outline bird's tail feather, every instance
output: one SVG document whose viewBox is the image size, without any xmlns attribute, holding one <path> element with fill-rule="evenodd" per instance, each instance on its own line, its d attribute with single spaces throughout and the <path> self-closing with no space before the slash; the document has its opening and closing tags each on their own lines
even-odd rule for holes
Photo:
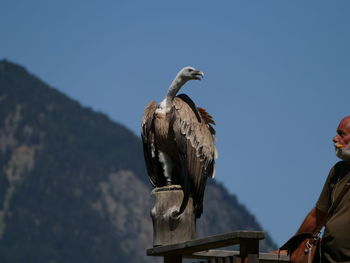
<svg viewBox="0 0 350 263">
<path fill-rule="evenodd" d="M 183 174 L 182 181 L 183 199 L 179 209 L 178 215 L 181 215 L 185 210 L 187 206 L 190 195 L 191 183 L 188 176 L 187 170 L 188 169 L 184 168 L 182 170 L 182 176 Z M 186 160 L 180 160 L 184 163 L 182 164 L 186 164 Z M 182 165 L 182 167 L 186 167 L 186 165 Z M 183 159 L 182 157 L 181 159 Z"/>
</svg>

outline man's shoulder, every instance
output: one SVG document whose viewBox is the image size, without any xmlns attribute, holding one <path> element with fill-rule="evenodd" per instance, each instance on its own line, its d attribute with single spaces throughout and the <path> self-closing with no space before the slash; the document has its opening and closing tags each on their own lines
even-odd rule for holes
<svg viewBox="0 0 350 263">
<path fill-rule="evenodd" d="M 347 166 L 350 165 L 348 163 L 342 160 L 340 161 L 338 161 L 334 166 L 335 168 Z"/>
<path fill-rule="evenodd" d="M 332 179 L 337 181 L 348 175 L 350 171 L 350 164 L 347 162 L 343 161 L 339 161 L 334 165 L 332 171 L 333 169 L 333 175 L 331 176 L 334 178 Z"/>
<path fill-rule="evenodd" d="M 350 168 L 350 164 L 347 162 L 342 160 L 342 161 L 337 162 L 333 167 L 335 169 L 335 173 L 340 172 L 345 170 L 349 170 Z"/>
<path fill-rule="evenodd" d="M 336 173 L 343 167 L 344 167 L 345 163 L 345 162 L 341 160 L 342 161 L 339 161 L 332 166 L 329 173 L 329 177 L 330 175 L 331 177 Z"/>
</svg>

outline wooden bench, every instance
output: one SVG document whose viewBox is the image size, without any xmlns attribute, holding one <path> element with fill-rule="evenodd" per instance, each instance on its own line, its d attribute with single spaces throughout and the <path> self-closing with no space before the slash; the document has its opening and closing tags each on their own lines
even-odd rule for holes
<svg viewBox="0 0 350 263">
<path fill-rule="evenodd" d="M 259 253 L 259 240 L 263 240 L 265 236 L 264 232 L 258 231 L 235 231 L 233 232 L 196 239 L 185 242 L 174 244 L 154 247 L 147 250 L 147 256 L 160 256 L 164 257 L 164 263 L 181 263 L 183 258 L 205 259 L 206 261 L 201 262 L 230 262 L 232 263 L 244 261 L 250 263 L 267 262 L 265 263 L 276 262 L 289 262 L 289 257 L 284 255 L 279 255 L 267 253 Z M 239 251 L 221 250 L 215 250 L 219 248 L 227 247 L 233 245 L 239 245 Z"/>
</svg>

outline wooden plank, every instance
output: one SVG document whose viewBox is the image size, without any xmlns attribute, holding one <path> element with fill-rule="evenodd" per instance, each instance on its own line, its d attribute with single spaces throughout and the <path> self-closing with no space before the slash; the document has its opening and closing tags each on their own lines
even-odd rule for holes
<svg viewBox="0 0 350 263">
<path fill-rule="evenodd" d="M 236 256 L 234 257 L 239 257 L 240 254 L 239 251 L 223 250 L 218 250 L 214 249 L 212 250 L 211 250 L 199 252 L 194 253 L 190 255 L 185 255 L 182 257 L 187 258 L 207 259 L 214 258 L 224 258 L 231 257 Z M 290 257 L 286 255 L 281 255 L 270 253 L 259 253 L 259 262 L 265 263 L 284 262 L 288 262 L 290 261 Z"/>
<path fill-rule="evenodd" d="M 217 258 L 222 257 L 222 258 L 226 257 L 235 256 L 239 256 L 239 251 L 224 250 L 220 250 L 212 249 L 211 250 L 198 252 L 189 255 L 185 255 L 182 257 L 187 258 L 191 258 L 204 259 Z"/>
<path fill-rule="evenodd" d="M 188 255 L 197 252 L 222 247 L 244 243 L 248 240 L 254 240 L 258 243 L 258 240 L 264 239 L 265 235 L 263 231 L 236 231 L 232 232 L 219 235 L 210 236 L 205 238 L 191 240 L 186 242 L 175 244 L 156 247 L 151 248 L 147 250 L 147 256 L 162 256 L 174 254 L 181 255 Z"/>
<path fill-rule="evenodd" d="M 259 253 L 259 259 L 260 257 L 262 261 L 260 261 L 266 263 L 279 262 L 288 262 L 290 261 L 290 257 L 286 255 L 281 255 L 270 253 Z"/>
</svg>

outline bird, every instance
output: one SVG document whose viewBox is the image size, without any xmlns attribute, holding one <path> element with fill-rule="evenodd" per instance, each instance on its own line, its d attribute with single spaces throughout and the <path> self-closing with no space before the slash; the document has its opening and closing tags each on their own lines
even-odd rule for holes
<svg viewBox="0 0 350 263">
<path fill-rule="evenodd" d="M 216 133 L 214 128 L 215 122 L 210 114 L 203 108 L 197 107 L 190 97 L 185 94 L 176 95 L 185 83 L 191 80 L 200 80 L 204 77 L 204 73 L 192 67 L 188 66 L 181 69 L 172 82 L 164 99 L 159 103 L 152 101 L 146 107 L 142 118 L 141 129 L 141 136 L 143 144 L 144 157 L 149 178 L 153 187 L 160 187 L 170 185 L 181 185 L 183 192 L 183 199 L 178 211 L 175 212 L 174 216 L 180 216 L 186 208 L 190 195 L 193 199 L 194 213 L 196 218 L 200 217 L 203 211 L 203 201 L 207 178 L 215 178 L 215 160 L 217 157 L 217 150 L 215 145 Z"/>
</svg>

